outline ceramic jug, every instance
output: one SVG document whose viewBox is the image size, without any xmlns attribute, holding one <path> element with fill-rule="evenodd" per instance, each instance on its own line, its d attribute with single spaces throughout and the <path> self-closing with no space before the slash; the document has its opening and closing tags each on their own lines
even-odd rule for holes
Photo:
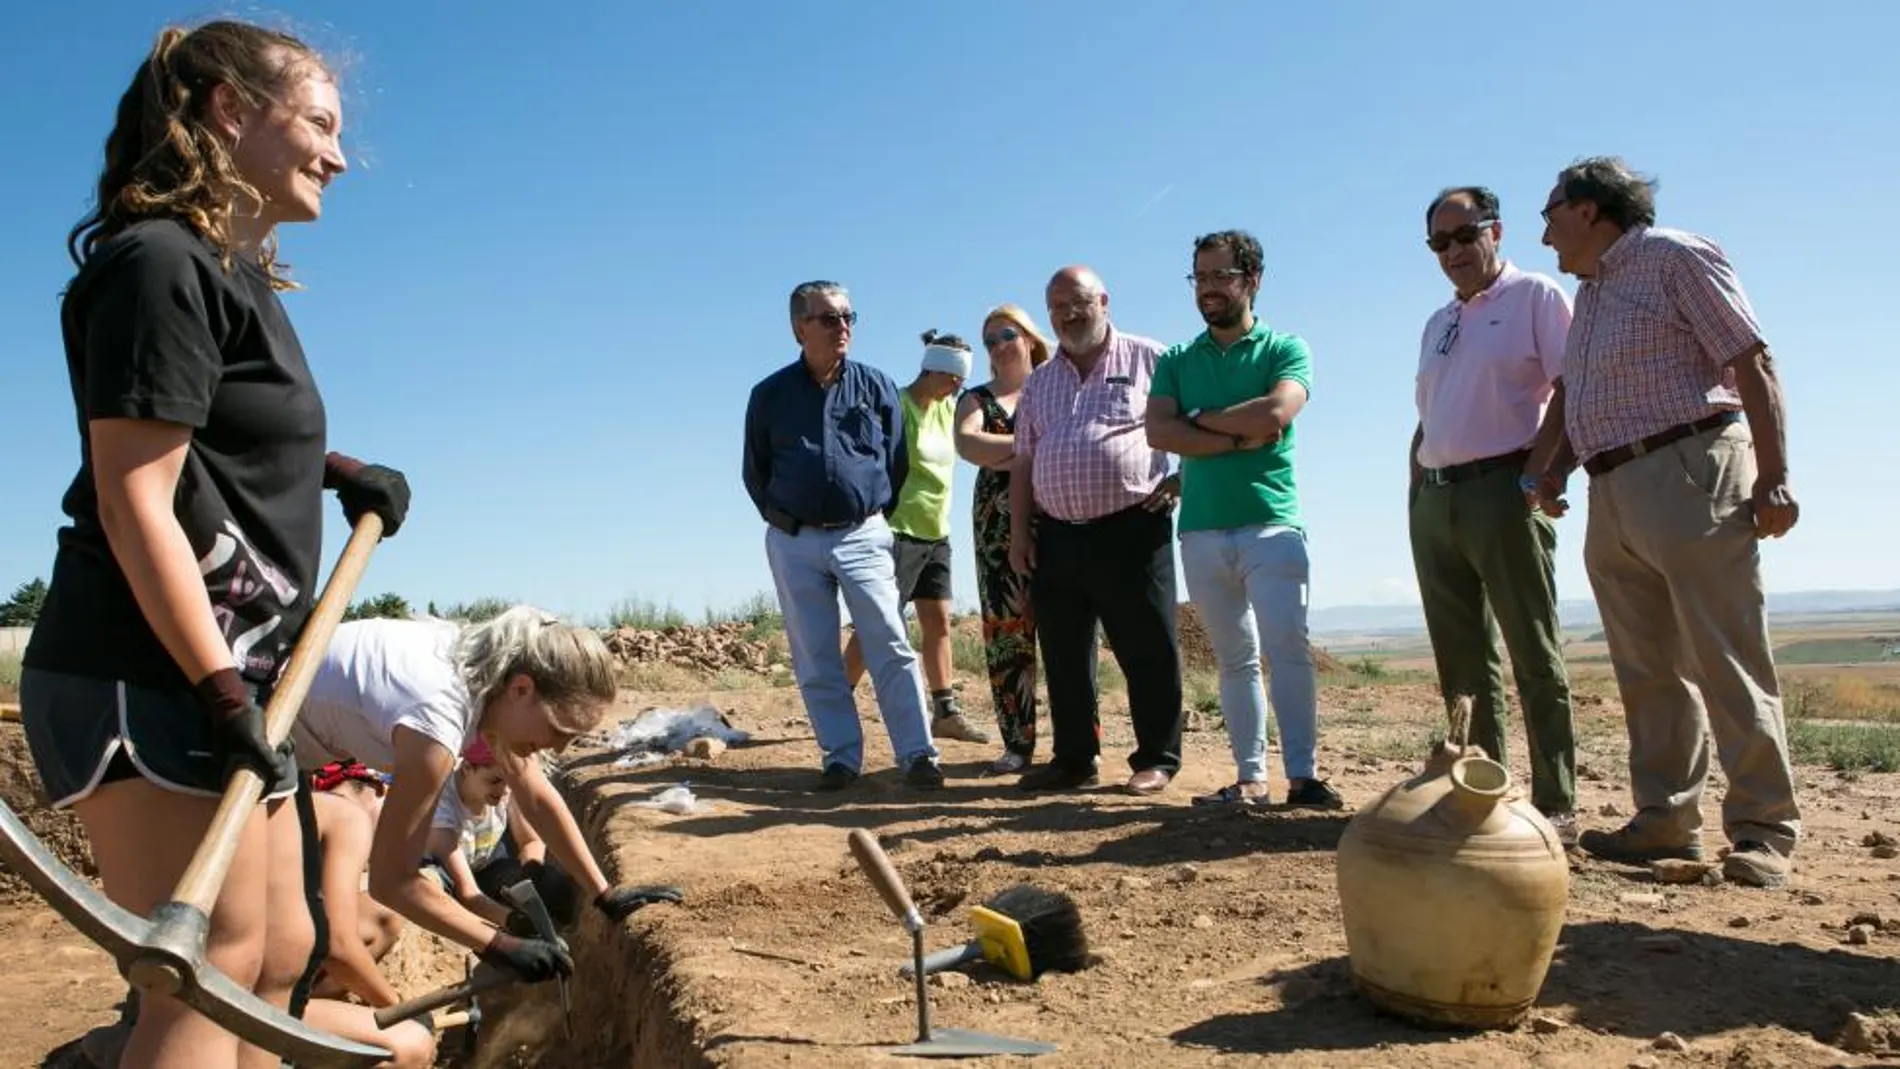
<svg viewBox="0 0 1900 1069">
<path fill-rule="evenodd" d="M 1474 1028 L 1510 1027 L 1526 1015 L 1541 990 L 1563 921 L 1569 881 L 1567 856 L 1555 830 L 1528 801 L 1514 795 L 1510 772 L 1475 747 L 1461 745 L 1464 734 L 1454 712 L 1454 741 L 1441 744 L 1417 775 L 1397 785 L 1351 819 L 1337 849 L 1337 879 L 1354 985 L 1378 1007 L 1422 1024 Z"/>
</svg>

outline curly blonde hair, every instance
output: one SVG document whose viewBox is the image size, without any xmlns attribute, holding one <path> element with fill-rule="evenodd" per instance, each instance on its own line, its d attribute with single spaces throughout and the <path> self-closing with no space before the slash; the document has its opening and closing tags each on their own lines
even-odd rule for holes
<svg viewBox="0 0 1900 1069">
<path fill-rule="evenodd" d="M 227 271 L 232 257 L 231 217 L 236 204 L 261 200 L 254 187 L 238 173 L 225 140 L 211 128 L 209 111 L 215 86 L 228 85 L 243 103 L 254 107 L 280 98 L 285 88 L 313 66 L 327 78 L 335 75 L 310 45 L 289 34 L 238 21 L 218 20 L 187 30 L 171 26 L 163 30 L 120 99 L 113 128 L 108 136 L 93 209 L 68 235 L 68 253 L 81 267 L 97 247 L 140 220 L 174 217 L 216 245 Z M 274 234 L 259 251 L 258 261 L 277 290 L 295 288 L 277 254 Z"/>
</svg>

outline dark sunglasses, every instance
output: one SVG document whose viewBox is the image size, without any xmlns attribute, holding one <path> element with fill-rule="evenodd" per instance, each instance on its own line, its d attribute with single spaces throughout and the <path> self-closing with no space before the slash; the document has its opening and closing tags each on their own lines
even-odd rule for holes
<svg viewBox="0 0 1900 1069">
<path fill-rule="evenodd" d="M 845 326 L 854 326 L 858 320 L 858 314 L 854 310 L 841 313 L 837 312 L 829 312 L 801 317 L 807 322 L 817 322 L 833 329 L 838 329 Z"/>
<path fill-rule="evenodd" d="M 1448 233 L 1442 232 L 1430 234 L 1426 240 L 1429 249 L 1434 252 L 1442 252 L 1449 248 L 1454 241 L 1462 245 L 1468 245 L 1476 242 L 1488 227 L 1497 221 L 1493 219 L 1485 219 L 1463 225 Z"/>
<path fill-rule="evenodd" d="M 982 340 L 986 348 L 992 349 L 1017 339 L 1022 336 L 1015 327 L 1005 327 L 993 334 L 985 334 Z"/>
</svg>

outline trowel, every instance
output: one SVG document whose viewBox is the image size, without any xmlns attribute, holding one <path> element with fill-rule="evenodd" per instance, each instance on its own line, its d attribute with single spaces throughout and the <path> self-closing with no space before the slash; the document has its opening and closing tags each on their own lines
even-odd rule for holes
<svg viewBox="0 0 1900 1069">
<path fill-rule="evenodd" d="M 1037 1055 L 1056 1051 L 1055 1044 L 1013 1038 L 960 1029 L 940 1028 L 932 1030 L 924 964 L 924 921 L 889 858 L 875 839 L 865 829 L 852 829 L 848 844 L 858 863 L 886 903 L 912 936 L 919 1034 L 915 1042 L 889 1049 L 892 1054 L 919 1057 L 942 1058 L 977 1057 L 997 1055 Z"/>
</svg>

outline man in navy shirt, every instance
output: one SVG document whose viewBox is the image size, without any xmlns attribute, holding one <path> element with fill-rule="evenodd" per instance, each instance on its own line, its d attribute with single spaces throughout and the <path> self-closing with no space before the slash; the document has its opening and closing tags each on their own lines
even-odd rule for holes
<svg viewBox="0 0 1900 1069">
<path fill-rule="evenodd" d="M 763 379 L 751 391 L 746 412 L 743 470 L 747 491 L 767 524 L 766 547 L 798 684 L 823 757 L 819 790 L 842 790 L 858 777 L 863 761 L 862 731 L 842 655 L 838 598 L 841 591 L 856 630 L 898 766 L 908 784 L 925 789 L 941 787 L 943 778 L 925 711 L 922 678 L 901 614 L 889 517 L 907 472 L 906 446 L 897 385 L 883 370 L 846 359 L 856 318 L 843 285 L 817 280 L 799 285 L 790 297 L 791 326 L 801 357 Z"/>
</svg>

